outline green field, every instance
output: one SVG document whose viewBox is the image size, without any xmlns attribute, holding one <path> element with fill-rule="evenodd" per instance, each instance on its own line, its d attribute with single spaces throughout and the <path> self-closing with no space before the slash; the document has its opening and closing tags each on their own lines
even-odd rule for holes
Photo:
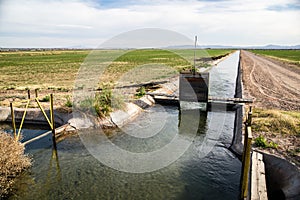
<svg viewBox="0 0 300 200">
<path fill-rule="evenodd" d="M 300 50 L 251 50 L 253 53 L 267 56 L 275 58 L 286 61 L 300 65 Z"/>
<path fill-rule="evenodd" d="M 6 52 L 0 52 L 0 89 L 23 89 L 28 88 L 53 89 L 57 89 L 61 90 L 66 89 L 72 89 L 79 69 L 86 57 L 90 54 L 91 50 L 57 50 L 53 51 L 28 51 Z M 108 60 L 115 55 L 121 55 L 121 56 L 113 59 L 113 61 L 106 70 L 103 81 L 115 81 L 123 74 L 135 67 L 141 65 L 156 63 L 162 64 L 173 68 L 178 71 L 191 67 L 195 50 L 164 50 L 146 49 L 144 50 L 97 50 L 98 54 Z M 196 58 L 223 55 L 231 52 L 231 50 L 218 50 L 211 49 L 207 50 L 196 50 Z"/>
</svg>

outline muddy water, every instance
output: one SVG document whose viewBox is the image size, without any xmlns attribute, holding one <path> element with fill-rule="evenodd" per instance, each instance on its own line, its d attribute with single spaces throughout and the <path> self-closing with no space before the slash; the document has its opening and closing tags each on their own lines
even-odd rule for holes
<svg viewBox="0 0 300 200">
<path fill-rule="evenodd" d="M 17 189 L 11 199 L 209 199 L 231 200 L 238 199 L 241 163 L 228 149 L 232 141 L 235 112 L 215 111 L 204 113 L 197 110 L 179 112 L 177 107 L 165 107 L 157 105 L 147 110 L 133 123 L 128 124 L 124 128 L 115 130 L 109 132 L 109 141 L 125 150 L 140 153 L 152 151 L 161 148 L 177 137 L 192 143 L 180 157 L 169 165 L 156 171 L 141 173 L 133 173 L 123 172 L 109 167 L 103 164 L 89 153 L 94 149 L 87 150 L 79 136 L 74 136 L 67 138 L 58 144 L 56 153 L 50 148 L 28 148 L 27 152 L 32 155 L 34 162 L 31 172 L 23 175 L 17 182 Z M 226 72 L 237 67 L 235 62 L 238 57 L 237 52 L 216 67 L 218 71 L 212 72 L 216 69 L 212 68 L 210 94 L 216 96 L 224 96 L 233 97 L 236 71 Z M 157 134 L 149 136 L 150 132 L 140 130 L 156 130 Z M 97 130 L 90 130 L 89 133 L 96 138 Z M 196 123 L 192 120 L 200 117 L 199 122 Z M 155 123 L 161 120 L 165 123 Z M 146 137 L 136 137 L 140 134 Z M 215 80 L 214 77 L 221 73 Z"/>
</svg>

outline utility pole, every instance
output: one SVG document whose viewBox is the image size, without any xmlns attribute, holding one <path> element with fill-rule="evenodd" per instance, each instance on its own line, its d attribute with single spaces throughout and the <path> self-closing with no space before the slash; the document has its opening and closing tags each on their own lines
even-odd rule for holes
<svg viewBox="0 0 300 200">
<path fill-rule="evenodd" d="M 195 61 L 196 57 L 196 52 L 197 40 L 197 36 L 195 36 L 195 40 L 194 49 L 194 62 L 193 71 L 193 75 L 195 75 L 196 69 L 196 59 Z"/>
</svg>

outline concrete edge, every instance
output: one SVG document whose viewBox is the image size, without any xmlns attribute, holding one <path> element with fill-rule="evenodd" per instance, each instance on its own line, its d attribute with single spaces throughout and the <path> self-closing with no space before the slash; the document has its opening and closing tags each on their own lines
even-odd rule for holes
<svg viewBox="0 0 300 200">
<path fill-rule="evenodd" d="M 38 125 L 36 124 L 48 125 L 48 123 L 43 114 L 39 108 L 28 108 L 27 111 L 24 122 L 29 124 Z M 61 126 L 67 123 L 70 118 L 72 118 L 72 114 L 71 113 L 67 113 L 59 112 L 56 108 L 54 111 L 55 118 L 55 122 L 56 126 Z M 0 122 L 11 122 L 11 111 L 9 107 L 0 107 Z M 22 119 L 25 108 L 14 108 L 14 111 L 16 123 L 20 123 Z M 45 112 L 49 118 L 50 113 L 49 109 L 45 109 Z"/>
<path fill-rule="evenodd" d="M 135 118 L 144 109 L 154 105 L 155 101 L 150 95 L 146 95 L 136 100 L 132 103 L 126 103 L 126 108 L 123 110 L 117 110 L 111 113 L 108 117 L 100 119 L 94 116 L 90 116 L 84 113 L 76 113 L 76 116 L 73 116 L 73 113 L 66 113 L 60 112 L 56 109 L 54 112 L 55 116 L 55 123 L 57 127 L 59 127 L 67 124 L 68 125 L 65 129 L 65 131 L 71 131 L 93 127 L 98 126 L 105 128 L 109 128 L 120 127 L 124 125 Z M 35 125 L 39 125 L 40 124 L 44 125 L 48 125 L 47 121 L 39 108 L 28 108 L 25 119 L 24 123 Z M 11 112 L 9 107 L 0 107 L 0 122 L 11 122 Z M 23 108 L 14 108 L 14 111 L 16 123 L 20 123 L 25 109 Z M 50 115 L 49 109 L 45 111 L 48 116 Z"/>
</svg>

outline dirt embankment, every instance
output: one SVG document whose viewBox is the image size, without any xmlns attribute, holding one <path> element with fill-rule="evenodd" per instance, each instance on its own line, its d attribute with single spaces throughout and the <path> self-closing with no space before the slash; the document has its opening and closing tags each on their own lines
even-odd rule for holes
<svg viewBox="0 0 300 200">
<path fill-rule="evenodd" d="M 296 66 L 291 66 L 290 64 L 277 61 L 273 59 L 261 57 L 249 52 L 245 51 L 241 51 L 241 61 L 243 73 L 243 80 L 245 88 L 245 96 L 251 97 L 255 99 L 254 105 L 257 107 L 270 109 L 291 110 L 300 111 L 300 68 Z"/>
<path fill-rule="evenodd" d="M 253 123 L 260 127 L 259 130 L 253 132 L 255 138 L 262 134 L 270 142 L 274 142 L 279 145 L 277 149 L 265 149 L 263 150 L 287 159 L 295 163 L 300 168 L 300 139 L 299 134 L 289 134 L 282 131 L 285 129 L 289 129 L 284 120 L 290 120 L 284 118 L 285 116 L 279 113 L 282 111 L 277 111 L 275 110 L 292 111 L 300 112 L 300 68 L 297 66 L 270 58 L 259 56 L 247 51 L 241 51 L 241 63 L 243 79 L 244 92 L 244 96 L 255 99 L 253 106 L 256 108 L 273 109 L 269 111 L 263 111 L 265 116 L 258 113 L 254 113 Z M 270 127 L 272 131 L 263 130 L 262 126 L 266 127 Z M 277 118 L 272 121 L 272 116 Z M 266 119 L 260 119 L 259 116 L 263 118 L 264 116 Z M 276 128 L 275 123 L 279 123 Z"/>
</svg>

